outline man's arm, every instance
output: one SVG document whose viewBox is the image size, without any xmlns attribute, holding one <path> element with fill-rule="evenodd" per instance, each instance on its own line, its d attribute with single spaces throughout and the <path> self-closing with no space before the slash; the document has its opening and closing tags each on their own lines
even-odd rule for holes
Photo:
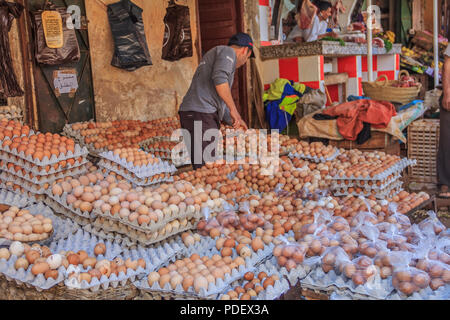
<svg viewBox="0 0 450 320">
<path fill-rule="evenodd" d="M 249 129 L 245 123 L 237 110 L 237 109 L 232 96 L 231 90 L 228 83 L 222 83 L 224 84 L 217 85 L 216 88 L 218 94 L 223 100 L 228 107 L 230 111 L 230 114 L 234 121 L 234 125 L 235 127 L 242 126 L 245 130 Z"/>
<path fill-rule="evenodd" d="M 446 55 L 442 74 L 443 76 L 443 99 L 442 103 L 445 110 L 450 111 L 450 57 Z"/>
</svg>

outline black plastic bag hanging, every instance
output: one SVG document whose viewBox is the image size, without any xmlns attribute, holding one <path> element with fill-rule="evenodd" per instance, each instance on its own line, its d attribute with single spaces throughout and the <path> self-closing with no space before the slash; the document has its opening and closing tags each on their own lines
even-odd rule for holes
<svg viewBox="0 0 450 320">
<path fill-rule="evenodd" d="M 164 19 L 165 29 L 162 53 L 162 60 L 175 61 L 187 57 L 192 57 L 193 53 L 192 37 L 191 32 L 189 7 L 176 4 L 172 2 L 166 10 L 166 14 Z"/>
<path fill-rule="evenodd" d="M 53 4 L 46 2 L 42 10 L 31 12 L 31 16 L 34 39 L 35 56 L 37 63 L 48 65 L 57 65 L 77 62 L 80 60 L 81 56 L 75 28 L 68 28 L 67 21 L 72 19 L 71 15 L 67 12 L 67 8 L 63 7 L 57 7 Z M 51 48 L 47 46 L 43 23 L 42 15 L 45 10 L 56 11 L 61 15 L 62 20 L 63 44 L 61 48 Z"/>
<path fill-rule="evenodd" d="M 151 58 L 147 44 L 142 16 L 143 10 L 129 0 L 123 0 L 108 6 L 108 17 L 111 28 L 115 46 L 114 55 L 111 64 L 116 67 L 124 69 L 129 71 L 133 71 L 141 67 L 152 65 Z"/>
<path fill-rule="evenodd" d="M 21 4 L 17 3 L 8 2 L 0 0 L 0 99 L 5 99 L 8 97 L 13 97 L 22 96 L 24 93 L 19 84 L 13 69 L 12 60 L 10 49 L 9 36 L 8 34 L 11 28 L 13 20 L 19 18 L 24 8 Z"/>
</svg>

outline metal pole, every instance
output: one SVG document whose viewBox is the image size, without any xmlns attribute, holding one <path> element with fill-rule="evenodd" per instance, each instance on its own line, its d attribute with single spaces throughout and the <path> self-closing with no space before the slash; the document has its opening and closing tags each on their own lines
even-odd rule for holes
<svg viewBox="0 0 450 320">
<path fill-rule="evenodd" d="M 367 53 L 368 69 L 368 81 L 371 82 L 373 81 L 373 51 L 372 34 L 372 30 L 373 26 L 372 21 L 372 9 L 371 11 L 372 2 L 373 1 L 369 0 L 367 2 L 367 47 L 368 55 Z"/>
<path fill-rule="evenodd" d="M 438 0 L 434 0 L 433 3 L 433 9 L 434 13 L 433 13 L 434 35 L 434 66 L 435 64 L 434 71 L 434 81 L 435 89 L 439 84 L 439 47 L 438 36 L 439 32 L 438 27 Z"/>
</svg>

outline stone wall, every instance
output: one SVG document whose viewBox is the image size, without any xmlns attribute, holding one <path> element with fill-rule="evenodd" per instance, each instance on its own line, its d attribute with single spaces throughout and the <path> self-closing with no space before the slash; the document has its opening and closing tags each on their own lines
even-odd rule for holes
<svg viewBox="0 0 450 320">
<path fill-rule="evenodd" d="M 198 63 L 197 49 L 195 45 L 198 40 L 196 15 L 195 0 L 188 0 L 179 3 L 189 5 L 194 49 L 193 57 L 174 62 L 165 61 L 161 59 L 164 28 L 163 20 L 166 12 L 167 1 L 134 0 L 133 2 L 144 10 L 143 15 L 148 46 L 152 58 L 153 66 L 144 67 L 132 72 L 125 71 L 111 66 L 111 61 L 113 53 L 113 40 L 107 16 L 106 8 L 97 1 L 86 1 L 87 16 L 89 21 L 89 35 L 91 59 L 93 68 L 93 76 L 97 121 L 128 119 L 149 120 L 175 115 L 178 107 L 188 89 Z M 102 0 L 107 4 L 117 2 L 117 0 Z"/>
</svg>

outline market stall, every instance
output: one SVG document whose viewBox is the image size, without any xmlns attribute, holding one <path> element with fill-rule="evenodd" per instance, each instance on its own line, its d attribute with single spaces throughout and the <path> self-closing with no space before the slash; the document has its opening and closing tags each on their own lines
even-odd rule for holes
<svg viewBox="0 0 450 320">
<path fill-rule="evenodd" d="M 176 130 L 181 128 L 179 116 L 168 116 L 160 111 L 178 108 L 178 92 L 171 87 L 185 86 L 195 69 L 192 40 L 188 35 L 189 10 L 171 1 L 167 8 L 152 2 L 139 1 L 145 14 L 158 12 L 158 19 L 178 6 L 186 24 L 181 43 L 186 50 L 164 50 L 165 62 L 159 60 L 160 52 L 150 52 L 146 45 L 140 7 L 130 1 L 110 2 L 89 2 L 91 18 L 98 12 L 102 25 L 111 22 L 110 42 L 92 41 L 98 119 L 73 121 L 77 113 L 65 114 L 64 107 L 86 100 L 76 91 L 89 92 L 90 82 L 75 84 L 77 71 L 50 73 L 59 81 L 45 83 L 65 104 L 55 104 L 64 114 L 64 119 L 49 111 L 53 133 L 45 126 L 37 131 L 37 118 L 28 114 L 24 123 L 22 110 L 10 107 L 1 109 L 0 116 L 0 299 L 53 299 L 128 300 L 137 299 L 248 300 L 306 299 L 403 300 L 448 300 L 450 296 L 450 255 L 448 223 L 437 210 L 434 197 L 425 192 L 409 192 L 403 181 L 406 173 L 423 159 L 419 151 L 404 157 L 385 148 L 361 148 L 333 143 L 311 142 L 258 129 L 246 131 L 222 125 L 216 159 L 193 171 L 186 148 Z M 344 91 L 330 85 L 327 91 L 333 102 L 362 94 L 363 83 L 367 79 L 367 54 L 374 53 L 374 76 L 384 75 L 391 91 L 418 87 L 407 78 L 398 79 L 400 46 L 382 49 L 357 43 L 340 44 L 335 41 L 320 41 L 306 44 L 287 44 L 262 48 L 264 86 L 286 76 L 280 85 L 305 92 L 307 88 L 325 89 L 326 73 L 346 73 Z M 393 144 L 393 139 L 406 140 L 403 130 L 424 111 L 423 102 L 413 101 L 397 111 L 392 103 L 382 103 L 387 111 L 383 127 L 375 126 L 369 130 L 375 140 Z M 319 94 L 320 110 L 305 116 L 299 126 L 319 137 L 345 138 L 339 119 L 316 120 L 326 102 Z M 112 50 L 113 39 L 134 28 L 140 40 L 132 42 L 138 53 L 125 54 L 123 45 Z M 103 39 L 106 29 L 92 23 L 89 27 L 91 39 Z M 264 100 L 283 102 L 285 95 L 274 90 L 265 94 Z M 293 94 L 288 96 L 286 108 L 296 104 L 300 96 Z M 148 93 L 156 81 L 165 94 Z M 123 3 L 132 6 L 137 14 L 124 13 Z M 160 23 L 161 30 L 153 29 L 148 34 L 163 36 L 164 25 Z M 151 107 L 151 117 L 136 121 L 147 109 Z M 115 23 L 123 18 L 130 24 L 128 30 L 120 30 L 124 23 Z M 147 67 L 159 63 L 158 72 L 152 74 Z M 188 64 L 168 62 L 186 57 Z M 42 92 L 32 99 L 48 101 Z M 326 109 L 338 112 L 342 104 Z M 355 121 L 355 128 L 364 122 L 362 117 Z M 360 99 L 359 106 L 374 99 Z M 156 100 L 155 106 L 146 102 Z"/>
<path fill-rule="evenodd" d="M 35 133 L 18 122 L 3 120 L 1 150 L 3 164 L 0 200 L 2 206 L 0 264 L 2 298 L 53 299 L 79 298 L 86 299 L 275 299 L 298 295 L 305 289 L 334 293 L 328 298 L 379 299 L 446 299 L 449 291 L 447 237 L 448 229 L 432 214 L 417 225 L 407 215 L 429 203 L 429 194 L 405 192 L 399 179 L 404 169 L 416 162 L 380 152 L 363 153 L 357 150 L 348 151 L 319 143 L 310 144 L 283 136 L 269 139 L 270 152 L 275 146 L 288 155 L 279 157 L 279 169 L 271 172 L 272 162 L 215 162 L 195 171 L 175 172 L 171 164 L 137 148 L 140 142 L 151 143 L 144 131 L 153 132 L 153 143 L 163 138 L 160 123 L 175 123 L 174 118 L 146 122 L 79 123 L 68 126 L 64 136 Z M 236 156 L 252 157 L 251 136 L 243 131 L 232 131 L 224 141 L 224 150 L 234 149 Z M 102 153 L 102 138 L 118 129 L 122 132 L 106 147 L 110 151 Z M 101 158 L 96 167 L 89 163 L 87 146 Z M 39 142 L 61 152 L 50 156 L 39 149 Z M 403 272 L 417 279 L 418 285 L 403 279 Z M 141 141 L 136 141 L 131 132 L 141 131 Z M 239 141 L 247 141 L 243 149 L 235 148 Z M 440 267 L 438 272 L 421 264 Z M 398 254 L 406 256 L 396 263 Z M 79 145 L 70 137 L 79 137 Z M 128 142 L 130 147 L 118 147 Z"/>
<path fill-rule="evenodd" d="M 333 102 L 345 101 L 348 96 L 363 96 L 362 81 L 368 81 L 367 56 L 367 48 L 366 44 L 348 43 L 342 45 L 333 41 L 318 41 L 304 44 L 287 44 L 261 47 L 261 57 L 263 61 L 263 76 L 265 88 L 278 78 L 283 78 L 302 83 L 310 87 L 325 91 L 325 79 L 326 73 L 348 73 L 348 82 L 346 86 L 346 93 L 342 92 L 344 86 L 340 85 L 328 86 L 328 90 Z M 389 52 L 384 48 L 373 47 L 374 61 L 373 68 L 375 77 L 386 75 L 389 80 L 397 80 L 400 67 L 400 61 L 401 45 L 395 43 Z M 330 58 L 330 62 L 325 63 L 325 58 Z"/>
</svg>

